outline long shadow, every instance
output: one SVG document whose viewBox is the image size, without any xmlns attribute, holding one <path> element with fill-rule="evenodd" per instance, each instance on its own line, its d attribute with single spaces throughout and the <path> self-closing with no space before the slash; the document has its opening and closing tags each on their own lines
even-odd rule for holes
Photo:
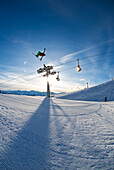
<svg viewBox="0 0 114 170">
<path fill-rule="evenodd" d="M 51 101 L 51 105 L 53 109 L 54 113 L 53 117 L 54 116 L 61 117 L 66 117 L 67 121 L 70 122 L 71 122 L 71 117 L 76 116 L 77 118 L 77 115 L 74 115 L 65 113 L 65 111 L 58 105 L 52 100 Z M 57 111 L 58 110 L 60 110 L 60 114 L 57 114 Z M 56 109 L 57 109 L 57 110 L 56 110 Z"/>
<path fill-rule="evenodd" d="M 0 170 L 34 170 L 47 169 L 47 167 L 46 163 L 48 159 L 48 155 L 49 143 L 49 124 L 50 104 L 50 100 L 49 98 L 45 98 L 42 103 L 33 115 L 29 121 L 17 135 L 17 139 L 16 137 L 11 145 L 10 143 L 9 150 L 4 157 L 0 161 Z"/>
</svg>

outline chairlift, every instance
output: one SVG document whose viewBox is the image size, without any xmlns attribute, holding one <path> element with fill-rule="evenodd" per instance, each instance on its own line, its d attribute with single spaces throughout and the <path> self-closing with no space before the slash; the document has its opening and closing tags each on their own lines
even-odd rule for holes
<svg viewBox="0 0 114 170">
<path fill-rule="evenodd" d="M 45 69 L 41 68 L 37 70 L 38 75 L 39 74 L 45 71 L 43 70 Z"/>
<path fill-rule="evenodd" d="M 60 81 L 59 75 L 59 71 L 58 74 L 56 78 L 57 81 Z"/>
<path fill-rule="evenodd" d="M 80 65 L 79 64 L 79 59 L 77 59 L 78 63 L 78 65 L 76 69 L 79 73 L 81 70 L 82 70 Z"/>
<path fill-rule="evenodd" d="M 49 74 L 53 75 L 56 74 L 56 71 L 53 71 Z"/>
<path fill-rule="evenodd" d="M 48 77 L 50 75 L 47 73 L 42 76 L 44 77 Z"/>
</svg>

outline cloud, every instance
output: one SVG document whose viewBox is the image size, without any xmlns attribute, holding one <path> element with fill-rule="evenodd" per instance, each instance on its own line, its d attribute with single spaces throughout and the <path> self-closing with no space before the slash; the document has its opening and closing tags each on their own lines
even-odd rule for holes
<svg viewBox="0 0 114 170">
<path fill-rule="evenodd" d="M 2 68 L 6 68 L 4 70 L 5 72 L 9 70 L 10 72 L 10 70 L 13 71 L 23 71 L 23 68 L 22 67 L 12 66 L 0 64 L 0 68 L 1 66 L 0 70 Z"/>
<path fill-rule="evenodd" d="M 61 62 L 64 63 L 72 58 L 72 56 L 76 55 L 74 53 L 70 53 L 72 54 L 69 54 L 65 56 L 64 55 L 61 59 Z"/>
<path fill-rule="evenodd" d="M 61 62 L 64 63 L 72 58 L 72 56 L 86 52 L 101 46 L 107 43 L 113 42 L 114 40 L 114 38 L 107 41 L 103 41 L 105 42 L 100 43 L 97 45 L 84 49 L 70 54 L 66 55 L 61 58 Z"/>
<path fill-rule="evenodd" d="M 24 61 L 24 65 L 27 64 L 27 61 Z"/>
<path fill-rule="evenodd" d="M 59 69 L 63 68 L 65 66 L 59 65 L 61 66 L 55 66 L 57 71 L 58 68 Z"/>
<path fill-rule="evenodd" d="M 85 81 L 83 82 L 87 81 L 84 79 L 80 79 L 80 81 Z"/>
<path fill-rule="evenodd" d="M 4 74 L 2 77 L 0 76 L 2 79 L 0 79 L 0 84 L 2 88 L 2 90 L 10 89 L 14 90 L 14 89 L 18 90 L 19 89 L 37 89 L 38 87 L 39 82 L 41 85 L 40 81 L 36 80 L 39 78 L 37 74 L 36 76 L 36 73 L 35 73 L 31 75 L 26 75 L 28 76 L 13 73 L 9 72 L 5 73 Z M 7 78 L 5 77 L 7 74 Z"/>
<path fill-rule="evenodd" d="M 14 69 L 18 67 L 12 66 L 11 66 L 0 64 L 0 67 L 9 68 Z"/>
</svg>

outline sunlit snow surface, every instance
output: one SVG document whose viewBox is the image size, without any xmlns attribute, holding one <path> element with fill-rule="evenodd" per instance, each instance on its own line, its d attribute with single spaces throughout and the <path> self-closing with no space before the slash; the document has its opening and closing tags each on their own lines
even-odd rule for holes
<svg viewBox="0 0 114 170">
<path fill-rule="evenodd" d="M 67 94 L 63 95 L 65 94 L 61 95 L 58 95 L 58 98 L 72 100 L 87 101 L 98 101 L 102 102 L 106 99 L 104 98 L 107 97 L 107 100 L 110 101 L 114 101 L 114 80 L 110 81 L 107 82 L 93 87 L 82 90 Z"/>
<path fill-rule="evenodd" d="M 113 169 L 114 159 L 113 160 L 114 138 L 114 102 L 94 102 L 69 100 L 52 98 L 38 97 L 23 96 L 11 95 L 0 94 L 0 170 L 58 170 L 56 169 L 64 170 L 73 170 L 100 169 L 104 169 L 108 170 Z"/>
</svg>

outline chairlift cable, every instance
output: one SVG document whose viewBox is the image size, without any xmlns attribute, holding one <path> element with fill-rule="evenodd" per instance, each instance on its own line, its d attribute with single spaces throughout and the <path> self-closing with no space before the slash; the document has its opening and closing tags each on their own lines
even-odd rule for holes
<svg viewBox="0 0 114 170">
<path fill-rule="evenodd" d="M 21 75 L 15 78 L 8 80 L 3 83 L 0 83 L 0 85 L 4 85 L 3 84 L 17 79 L 31 74 L 36 73 L 34 72 L 30 72 L 32 73 L 28 73 L 24 75 Z"/>
<path fill-rule="evenodd" d="M 92 62 L 81 65 L 82 66 L 88 65 L 93 63 L 105 61 L 107 59 L 101 59 L 103 60 L 99 60 Z M 75 66 L 76 67 L 71 67 L 67 69 L 61 70 L 60 72 L 66 71 L 77 67 Z M 109 59 L 114 58 L 114 57 L 109 57 L 111 58 L 107 58 Z"/>
<path fill-rule="evenodd" d="M 108 51 L 110 52 L 102 53 L 98 54 L 86 57 L 79 59 L 81 60 L 94 57 L 101 55 L 114 53 L 114 51 Z M 21 75 L 16 78 L 11 79 L 6 81 L 5 82 L 0 84 L 0 85 L 4 85 L 4 84 L 17 79 L 21 77 L 23 77 L 34 73 L 36 72 L 31 72 L 24 75 Z M 77 60 L 76 58 L 75 60 L 74 60 L 64 63 L 59 64 L 54 66 L 55 67 L 63 65 L 70 63 L 71 63 Z M 80 65 L 83 66 L 88 65 L 94 63 L 104 61 L 104 59 L 100 60 L 97 61 L 93 62 L 91 62 L 86 64 Z M 77 66 L 73 67 L 72 67 L 68 69 L 60 70 L 62 71 L 66 71 L 74 68 Z M 109 57 L 112 58 L 114 57 Z M 108 59 L 109 59 L 109 58 L 108 57 Z M 7 86 L 6 85 L 6 87 L 7 87 Z"/>
<path fill-rule="evenodd" d="M 102 53 L 94 55 L 88 56 L 89 57 L 80 58 L 80 60 L 81 60 L 94 57 L 106 54 L 109 54 L 114 53 L 114 51 L 109 51 L 111 52 Z M 76 61 L 78 59 L 74 59 L 74 60 L 63 63 L 53 66 L 56 67 L 67 64 L 71 63 Z"/>
<path fill-rule="evenodd" d="M 110 53 L 114 53 L 114 51 L 111 51 L 107 53 L 102 53 L 95 55 L 86 57 L 79 59 L 81 60 L 94 57 L 101 55 L 110 54 Z"/>
<path fill-rule="evenodd" d="M 13 85 L 13 86 L 18 84 L 23 81 L 25 80 L 21 80 L 21 81 L 16 83 L 12 83 L 11 85 L 4 85 L 3 89 L 4 88 L 9 87 L 12 85 Z M 36 79 L 36 77 L 26 80 L 26 82 L 29 81 Z M 36 74 L 37 78 L 39 77 L 37 76 Z M 4 84 L 3 82 L 2 84 Z"/>
</svg>

